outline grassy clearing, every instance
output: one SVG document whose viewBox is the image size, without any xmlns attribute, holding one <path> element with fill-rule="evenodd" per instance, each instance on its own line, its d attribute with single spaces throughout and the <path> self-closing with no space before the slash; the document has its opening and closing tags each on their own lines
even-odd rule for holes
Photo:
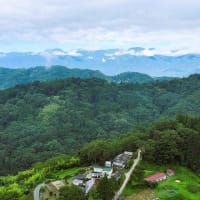
<svg viewBox="0 0 200 200">
<path fill-rule="evenodd" d="M 146 188 L 135 185 L 134 188 L 132 185 L 128 184 L 128 185 L 124 190 L 122 194 L 124 195 L 122 196 L 129 196 L 133 194 L 136 194 L 143 191 L 143 190 Z"/>
<path fill-rule="evenodd" d="M 77 174 L 84 169 L 80 167 L 76 167 L 74 168 L 68 169 L 59 171 L 55 173 L 56 178 L 60 179 L 64 179 L 64 178 L 73 176 Z"/>
<path fill-rule="evenodd" d="M 144 168 L 144 177 L 145 177 L 154 173 L 159 172 L 165 172 L 167 168 L 171 168 L 171 169 L 175 170 L 176 174 L 174 176 L 170 177 L 166 180 L 158 183 L 158 186 L 154 189 L 153 190 L 158 197 L 162 200 L 199 200 L 200 198 L 200 177 L 198 176 L 190 170 L 184 167 L 178 166 L 159 166 L 141 162 L 140 166 Z M 148 188 L 145 186 L 140 186 L 138 187 L 139 182 L 135 181 L 136 180 L 131 180 L 125 189 L 123 193 L 124 196 L 130 196 L 136 194 L 142 193 Z"/>
<path fill-rule="evenodd" d="M 199 177 L 189 170 L 183 167 L 174 167 L 174 168 L 176 171 L 176 175 L 168 178 L 167 180 L 159 183 L 157 188 L 154 190 L 159 197 L 164 200 L 167 199 L 176 199 L 199 200 L 200 198 L 200 177 Z M 181 182 L 177 182 L 178 179 Z"/>
<path fill-rule="evenodd" d="M 155 199 L 156 197 L 155 193 L 151 190 L 150 189 L 146 189 L 142 191 L 135 194 L 133 194 L 125 199 L 126 200 L 144 200 Z"/>
</svg>

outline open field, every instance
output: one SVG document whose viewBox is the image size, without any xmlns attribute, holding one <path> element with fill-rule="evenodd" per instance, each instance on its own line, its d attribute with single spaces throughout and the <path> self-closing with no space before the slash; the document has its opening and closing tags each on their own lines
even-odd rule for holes
<svg viewBox="0 0 200 200">
<path fill-rule="evenodd" d="M 172 199 L 176 200 L 180 199 L 195 200 L 199 200 L 200 198 L 200 177 L 196 176 L 194 173 L 187 169 L 183 167 L 177 167 L 173 168 L 176 170 L 176 175 L 168 178 L 167 180 L 159 183 L 157 188 L 154 190 L 159 197 L 164 200 L 167 199 Z"/>
<path fill-rule="evenodd" d="M 125 199 L 126 200 L 147 200 L 156 198 L 156 196 L 154 192 L 152 190 L 148 189 L 144 189 L 144 190 L 137 193 L 133 194 Z"/>
<path fill-rule="evenodd" d="M 59 171 L 55 173 L 55 176 L 59 179 L 64 179 L 64 178 L 73 176 L 80 172 L 83 168 L 79 167 L 75 167 L 75 168 L 68 169 Z"/>
<path fill-rule="evenodd" d="M 151 191 L 155 193 L 157 197 L 158 197 L 162 200 L 199 200 L 200 198 L 200 177 L 199 177 L 194 173 L 190 170 L 184 167 L 178 166 L 162 166 L 154 165 L 142 162 L 140 166 L 144 169 L 144 177 L 145 177 L 152 174 L 156 172 L 165 172 L 167 168 L 171 168 L 171 169 L 175 170 L 176 174 L 174 176 L 168 177 L 168 179 L 164 181 L 160 182 L 159 182 L 157 187 L 151 190 L 147 190 L 147 186 L 141 185 L 137 185 L 140 184 L 140 183 L 132 179 L 129 183 L 127 187 L 125 189 L 123 193 L 124 196 L 128 196 L 127 200 L 132 199 L 135 197 L 135 199 L 139 198 L 143 200 L 145 200 L 145 193 L 148 197 L 147 193 Z"/>
</svg>

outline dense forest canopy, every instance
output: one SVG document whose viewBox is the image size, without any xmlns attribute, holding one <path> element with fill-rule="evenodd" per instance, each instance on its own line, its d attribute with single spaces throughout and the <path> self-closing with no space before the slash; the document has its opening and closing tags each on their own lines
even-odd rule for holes
<svg viewBox="0 0 200 200">
<path fill-rule="evenodd" d="M 79 154 L 80 158 L 80 162 L 84 164 L 100 163 L 104 164 L 104 161 L 112 158 L 116 155 L 126 150 L 131 151 L 135 151 L 140 148 L 143 153 L 143 160 L 151 163 L 158 164 L 176 164 L 180 165 L 185 166 L 199 173 L 200 171 L 200 117 L 196 118 L 186 115 L 178 115 L 173 119 L 169 119 L 167 118 L 156 121 L 152 123 L 146 128 L 142 127 L 138 127 L 131 131 L 126 135 L 116 139 L 110 140 L 96 140 L 89 143 L 80 149 Z"/>
<path fill-rule="evenodd" d="M 87 79 L 73 78 L 62 80 L 43 82 L 34 82 L 27 85 L 21 85 L 0 92 L 0 174 L 4 174 L 13 173 L 29 167 L 34 163 L 62 153 L 73 153 L 84 144 L 95 139 L 103 139 L 116 138 L 129 131 L 138 124 L 146 125 L 158 118 L 165 117 L 174 116 L 179 113 L 186 114 L 191 114 L 195 116 L 199 116 L 200 110 L 200 75 L 193 75 L 187 78 L 177 79 L 171 81 L 155 82 L 140 84 L 123 83 L 119 84 L 100 79 Z"/>
</svg>

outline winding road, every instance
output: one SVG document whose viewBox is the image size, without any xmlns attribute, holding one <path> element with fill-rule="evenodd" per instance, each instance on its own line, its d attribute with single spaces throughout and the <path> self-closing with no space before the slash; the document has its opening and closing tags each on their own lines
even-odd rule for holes
<svg viewBox="0 0 200 200">
<path fill-rule="evenodd" d="M 125 179 L 121 187 L 115 195 L 113 199 L 114 200 L 118 200 L 120 196 L 127 184 L 129 180 L 132 173 L 139 162 L 139 161 L 141 157 L 141 151 L 139 148 L 138 153 L 138 155 L 136 159 L 135 159 L 133 164 L 129 171 L 126 173 L 125 174 Z"/>
<path fill-rule="evenodd" d="M 46 185 L 43 183 L 38 185 L 37 185 L 35 189 L 34 190 L 34 200 L 40 200 L 40 189 L 44 186 Z"/>
</svg>

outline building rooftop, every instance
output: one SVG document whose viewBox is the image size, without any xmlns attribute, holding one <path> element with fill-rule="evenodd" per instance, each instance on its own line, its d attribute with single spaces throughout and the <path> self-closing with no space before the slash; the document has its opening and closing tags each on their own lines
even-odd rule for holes
<svg viewBox="0 0 200 200">
<path fill-rule="evenodd" d="M 75 176 L 74 179 L 84 180 L 86 177 L 84 174 L 79 174 Z"/>
<path fill-rule="evenodd" d="M 145 178 L 146 181 L 152 181 L 152 182 L 162 178 L 166 176 L 166 174 L 164 173 L 158 173 L 154 174 Z"/>
<path fill-rule="evenodd" d="M 112 171 L 112 168 L 110 167 L 104 167 L 103 170 L 104 171 L 108 172 Z"/>
<path fill-rule="evenodd" d="M 106 167 L 94 166 L 95 169 L 98 169 L 108 172 L 112 170 L 112 167 Z"/>
<path fill-rule="evenodd" d="M 114 158 L 114 162 L 119 162 L 126 163 L 130 158 L 131 160 L 131 158 L 133 154 L 132 152 L 126 152 L 126 151 L 123 153 L 118 155 Z"/>
<path fill-rule="evenodd" d="M 55 181 L 54 181 L 49 184 L 53 185 L 57 190 L 61 190 L 59 189 L 61 188 L 66 185 L 64 183 L 64 182 L 59 180 Z"/>
</svg>

